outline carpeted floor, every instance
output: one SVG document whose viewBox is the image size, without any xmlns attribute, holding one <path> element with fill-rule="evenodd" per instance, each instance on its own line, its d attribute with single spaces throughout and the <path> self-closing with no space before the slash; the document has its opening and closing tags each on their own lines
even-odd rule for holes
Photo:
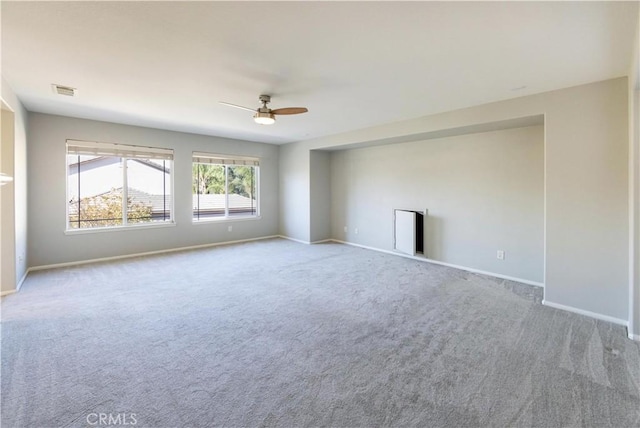
<svg viewBox="0 0 640 428">
<path fill-rule="evenodd" d="M 624 328 L 540 305 L 541 289 L 339 244 L 307 245 L 278 239 L 31 273 L 19 293 L 2 299 L 2 427 L 73 427 L 106 426 L 100 422 L 141 427 L 251 427 L 266 426 L 397 427 L 562 426 L 625 427 L 640 426 L 640 344 L 626 339 Z"/>
</svg>

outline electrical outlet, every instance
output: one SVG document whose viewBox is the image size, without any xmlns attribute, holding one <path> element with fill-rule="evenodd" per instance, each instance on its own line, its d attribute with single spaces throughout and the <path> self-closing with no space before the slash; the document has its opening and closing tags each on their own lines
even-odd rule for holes
<svg viewBox="0 0 640 428">
<path fill-rule="evenodd" d="M 358 228 L 355 228 L 354 233 L 357 235 L 359 233 Z"/>
<path fill-rule="evenodd" d="M 232 232 L 232 226 L 228 226 L 228 232 Z"/>
<path fill-rule="evenodd" d="M 348 230 L 347 226 L 344 226 L 344 232 L 347 233 L 348 231 Z"/>
<path fill-rule="evenodd" d="M 502 260 L 506 259 L 505 258 L 505 251 L 501 250 L 498 250 L 497 253 L 497 259 Z"/>
</svg>

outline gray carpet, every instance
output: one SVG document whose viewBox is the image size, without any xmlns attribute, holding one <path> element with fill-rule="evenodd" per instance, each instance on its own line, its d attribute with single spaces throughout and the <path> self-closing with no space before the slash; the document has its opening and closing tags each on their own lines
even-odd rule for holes
<svg viewBox="0 0 640 428">
<path fill-rule="evenodd" d="M 74 427 L 101 426 L 98 419 L 143 427 L 249 427 L 268 426 L 397 427 L 562 426 L 625 427 L 640 426 L 640 344 L 627 340 L 624 328 L 540 305 L 541 289 L 339 244 L 304 245 L 278 239 L 31 273 L 21 292 L 2 299 L 2 427 Z"/>
</svg>

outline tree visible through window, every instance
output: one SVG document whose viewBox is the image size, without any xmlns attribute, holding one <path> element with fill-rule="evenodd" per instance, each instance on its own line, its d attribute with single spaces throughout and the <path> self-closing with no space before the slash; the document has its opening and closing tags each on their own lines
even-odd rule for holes
<svg viewBox="0 0 640 428">
<path fill-rule="evenodd" d="M 109 192 L 98 195 L 81 198 L 73 197 L 70 202 L 69 223 L 71 228 L 85 228 L 98 227 L 121 226 L 123 223 L 123 198 L 122 191 L 117 189 L 111 189 Z M 153 218 L 152 205 L 134 201 L 130 195 L 127 200 L 127 219 L 128 223 L 141 223 L 149 221 Z"/>
<path fill-rule="evenodd" d="M 192 172 L 193 214 L 194 220 L 202 220 L 218 218 L 245 216 L 258 216 L 258 206 L 257 187 L 259 168 L 257 159 L 249 158 L 229 158 L 210 154 L 194 153 Z"/>
<path fill-rule="evenodd" d="M 68 229 L 75 229 L 118 227 L 172 221 L 172 210 L 173 202 L 171 188 L 173 150 L 120 145 L 108 143 L 81 142 L 69 140 L 67 146 Z"/>
</svg>

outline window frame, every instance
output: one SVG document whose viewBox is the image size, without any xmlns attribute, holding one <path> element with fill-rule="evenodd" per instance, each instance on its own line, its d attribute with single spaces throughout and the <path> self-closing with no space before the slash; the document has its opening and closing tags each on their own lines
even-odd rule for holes
<svg viewBox="0 0 640 428">
<path fill-rule="evenodd" d="M 64 235 L 94 233 L 155 228 L 172 227 L 176 225 L 175 218 L 175 201 L 174 180 L 175 162 L 173 149 L 113 143 L 109 143 L 67 139 L 65 147 L 65 208 L 65 222 Z M 108 156 L 120 158 L 122 173 L 122 194 L 123 204 L 122 225 L 80 228 L 71 228 L 70 214 L 69 171 L 68 156 L 75 154 L 69 152 L 70 147 L 81 147 L 96 151 L 91 156 Z M 143 156 L 146 153 L 163 153 L 171 158 L 165 159 L 170 161 L 168 187 L 171 197 L 169 219 L 162 221 L 152 221 L 145 223 L 128 223 L 128 211 L 126 203 L 128 192 L 127 186 L 128 182 L 128 160 L 144 159 L 149 160 L 155 158 Z M 114 153 L 106 153 L 112 149 Z M 80 182 L 80 174 L 77 178 Z"/>
<path fill-rule="evenodd" d="M 194 225 L 219 222 L 244 221 L 261 219 L 260 170 L 260 159 L 256 157 L 252 157 L 236 155 L 227 155 L 205 152 L 193 152 L 191 163 L 191 183 L 192 187 L 191 194 L 191 220 Z M 225 167 L 225 190 L 224 197 L 225 203 L 224 212 L 224 216 L 197 218 L 195 207 L 193 207 L 193 195 L 201 193 L 193 193 L 193 167 L 200 164 L 219 165 Z M 250 166 L 254 168 L 254 176 L 255 198 L 256 203 L 255 210 L 255 214 L 237 215 L 229 215 L 229 187 L 228 167 L 234 166 Z M 195 159 L 209 159 L 209 162 L 200 162 Z"/>
</svg>

